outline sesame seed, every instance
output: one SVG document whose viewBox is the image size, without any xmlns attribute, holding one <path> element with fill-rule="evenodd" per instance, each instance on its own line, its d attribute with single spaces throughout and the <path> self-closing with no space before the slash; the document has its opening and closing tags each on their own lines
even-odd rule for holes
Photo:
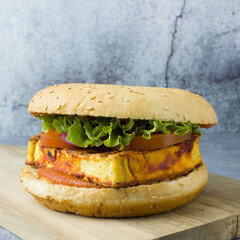
<svg viewBox="0 0 240 240">
<path fill-rule="evenodd" d="M 87 94 L 91 93 L 90 89 L 89 91 L 88 89 Z"/>
<path fill-rule="evenodd" d="M 136 193 L 137 191 L 138 190 L 134 189 L 133 188 L 132 193 Z"/>
<path fill-rule="evenodd" d="M 112 94 L 109 92 L 105 93 L 108 94 Z"/>
<path fill-rule="evenodd" d="M 80 106 L 81 102 L 79 102 L 76 107 L 76 109 Z"/>
<path fill-rule="evenodd" d="M 57 107 L 57 111 L 58 110 L 62 108 L 62 105 L 58 105 Z"/>
<path fill-rule="evenodd" d="M 133 92 L 133 93 L 141 95 L 144 95 L 144 93 L 140 92 Z"/>
<path fill-rule="evenodd" d="M 68 90 L 69 90 L 73 89 L 69 87 Z"/>
<path fill-rule="evenodd" d="M 56 99 L 59 99 L 59 96 L 55 96 Z"/>
<path fill-rule="evenodd" d="M 113 96 L 109 96 L 108 99 L 113 99 L 114 97 Z"/>
<path fill-rule="evenodd" d="M 90 106 L 89 106 L 84 109 L 91 110 L 94 108 Z"/>
<path fill-rule="evenodd" d="M 102 101 L 101 100 L 97 100 L 98 103 L 102 103 Z"/>
<path fill-rule="evenodd" d="M 55 92 L 54 90 L 49 93 L 50 94 L 51 94 Z"/>
<path fill-rule="evenodd" d="M 95 96 L 90 99 L 91 100 L 93 100 L 97 98 Z"/>
<path fill-rule="evenodd" d="M 162 97 L 167 97 L 167 94 L 162 94 Z"/>
<path fill-rule="evenodd" d="M 174 113 L 179 117 L 180 117 L 180 114 L 178 113 Z"/>
<path fill-rule="evenodd" d="M 124 102 L 130 102 L 130 100 L 126 99 L 124 99 Z"/>
<path fill-rule="evenodd" d="M 45 111 L 47 111 L 48 107 L 49 106 L 45 106 Z"/>
<path fill-rule="evenodd" d="M 163 107 L 164 110 L 168 110 L 168 107 L 166 106 Z"/>
</svg>

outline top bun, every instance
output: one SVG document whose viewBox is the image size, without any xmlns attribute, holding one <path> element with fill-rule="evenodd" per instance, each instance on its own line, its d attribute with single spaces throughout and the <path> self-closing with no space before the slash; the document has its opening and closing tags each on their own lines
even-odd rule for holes
<svg viewBox="0 0 240 240">
<path fill-rule="evenodd" d="M 114 117 L 118 118 L 147 119 L 180 122 L 184 122 L 188 121 L 197 124 L 217 124 L 217 118 L 212 106 L 204 99 L 200 96 L 192 93 L 186 90 L 150 87 L 125 86 L 117 85 L 91 84 L 71 83 L 73 84 L 65 84 L 50 86 L 38 92 L 29 103 L 28 111 L 32 114 L 36 116 L 43 114 L 51 114 L 68 115 Z"/>
</svg>

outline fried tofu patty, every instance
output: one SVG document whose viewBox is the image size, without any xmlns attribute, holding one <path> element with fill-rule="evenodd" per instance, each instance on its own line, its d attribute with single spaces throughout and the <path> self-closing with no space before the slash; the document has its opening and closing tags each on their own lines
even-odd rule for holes
<svg viewBox="0 0 240 240">
<path fill-rule="evenodd" d="M 72 150 L 68 149 L 61 149 L 42 145 L 39 135 L 37 135 L 29 139 L 27 159 L 25 163 L 28 165 L 32 165 L 49 169 L 54 169 L 69 174 L 103 186 L 112 187 L 124 187 L 157 182 L 175 178 L 188 173 L 203 164 L 199 149 L 199 136 L 195 135 L 190 139 L 179 144 L 172 146 L 160 149 L 144 151 L 107 151 L 100 152 L 94 149 L 76 149 Z"/>
</svg>

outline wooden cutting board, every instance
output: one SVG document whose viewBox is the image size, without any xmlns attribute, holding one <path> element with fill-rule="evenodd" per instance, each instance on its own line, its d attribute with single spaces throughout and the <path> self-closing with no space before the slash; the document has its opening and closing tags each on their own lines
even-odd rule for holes
<svg viewBox="0 0 240 240">
<path fill-rule="evenodd" d="M 24 191 L 19 180 L 19 173 L 24 164 L 26 152 L 26 147 L 19 147 L 4 145 L 0 144 L 0 225 L 23 239 L 111 239 L 182 239 L 186 240 L 191 239 L 206 239 L 211 240 L 232 239 L 240 236 L 240 181 L 212 174 L 210 174 L 208 184 L 202 193 L 191 203 L 181 208 L 168 213 L 152 216 L 127 219 L 102 219 L 83 217 L 78 215 L 56 212 L 48 209 L 37 203 L 34 198 Z"/>
</svg>

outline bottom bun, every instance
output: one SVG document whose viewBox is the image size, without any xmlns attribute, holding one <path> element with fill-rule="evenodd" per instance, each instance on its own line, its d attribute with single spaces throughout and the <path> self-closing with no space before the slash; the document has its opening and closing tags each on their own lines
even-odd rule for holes
<svg viewBox="0 0 240 240">
<path fill-rule="evenodd" d="M 33 195 L 38 202 L 51 209 L 63 212 L 71 212 L 87 216 L 104 217 L 113 217 L 117 218 L 122 217 L 132 217 L 150 215 L 168 211 L 182 206 L 193 200 L 202 190 L 207 183 L 208 175 L 206 165 L 202 165 L 201 167 L 195 169 L 185 176 L 180 177 L 175 180 L 162 182 L 149 185 L 141 185 L 132 187 L 118 188 L 80 188 L 56 184 L 50 182 L 43 178 L 39 179 L 36 168 L 31 166 L 26 166 L 22 169 L 20 178 L 26 191 Z"/>
</svg>

